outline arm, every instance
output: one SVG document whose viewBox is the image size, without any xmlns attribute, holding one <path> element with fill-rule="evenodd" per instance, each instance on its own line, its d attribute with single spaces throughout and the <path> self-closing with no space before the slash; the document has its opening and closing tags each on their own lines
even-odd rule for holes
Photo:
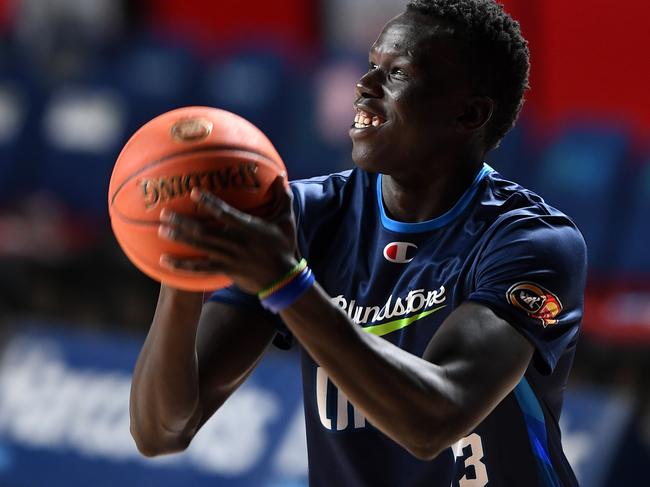
<svg viewBox="0 0 650 487">
<path fill-rule="evenodd" d="M 131 432 L 141 453 L 150 456 L 184 450 L 198 430 L 250 374 L 274 336 L 275 330 L 270 315 L 246 308 L 237 308 L 210 302 L 202 305 L 202 293 L 184 292 L 162 285 L 154 319 L 136 364 L 132 382 L 130 404 Z M 217 262 L 209 261 L 210 267 L 205 267 L 205 261 L 164 256 L 160 263 L 197 272 L 224 272 L 220 263 L 224 255 L 238 258 L 237 251 L 246 252 L 246 246 L 230 242 L 219 242 L 206 222 L 171 214 L 163 209 L 161 216 L 160 237 L 181 241 L 204 250 L 218 248 L 220 258 Z M 277 228 L 268 238 L 260 239 L 267 256 L 269 249 L 283 250 L 294 241 L 290 200 L 282 200 L 285 204 L 279 210 L 284 212 L 277 222 L 285 227 L 286 234 Z M 245 258 L 238 263 L 249 266 L 242 271 L 243 276 L 252 274 L 270 281 L 293 255 L 280 254 L 277 259 L 267 260 L 267 266 L 259 266 L 257 259 Z M 279 177 L 273 187 L 278 195 L 285 194 L 284 180 Z M 238 283 L 240 288 L 247 290 L 252 284 L 244 276 Z M 259 219 L 258 226 L 265 228 L 275 227 Z"/>
<path fill-rule="evenodd" d="M 202 294 L 179 291 L 163 285 L 152 324 L 138 359 L 133 376 L 130 401 L 131 433 L 141 453 L 148 456 L 184 450 L 202 424 L 216 411 L 252 371 L 275 334 L 275 330 L 266 317 L 237 308 L 210 302 L 202 306 Z"/>
<path fill-rule="evenodd" d="M 440 327 L 421 358 L 404 351 L 380 338 L 366 333 L 331 302 L 329 296 L 316 284 L 281 314 L 289 329 L 344 393 L 378 428 L 420 459 L 431 459 L 477 426 L 520 381 L 533 356 L 534 346 L 518 330 L 492 312 L 490 307 L 471 301 L 457 308 Z M 198 244 L 192 233 L 171 232 L 168 237 L 204 250 L 209 256 L 198 264 L 171 259 L 170 266 L 198 272 L 222 271 L 229 275 L 237 285 L 254 294 L 271 282 L 268 272 L 271 267 L 289 269 L 297 261 L 293 258 L 295 247 L 289 231 L 283 239 L 280 227 L 239 212 L 211 195 L 194 192 L 193 198 L 208 209 L 217 220 L 228 226 L 229 231 L 213 236 L 209 245 Z M 170 224 L 179 226 L 191 223 L 179 215 L 171 215 Z M 276 269 L 275 277 L 285 273 Z M 542 255 L 537 250 L 530 255 Z"/>
<path fill-rule="evenodd" d="M 375 426 L 420 459 L 432 459 L 478 425 L 516 385 L 524 374 L 533 354 L 533 346 L 510 325 L 485 306 L 469 302 L 462 305 L 447 318 L 429 344 L 422 359 L 400 349 L 382 338 L 365 332 L 353 324 L 342 311 L 331 303 L 326 293 L 316 285 L 289 308 L 282 312 L 282 317 L 294 335 L 356 407 L 360 409 Z"/>
<path fill-rule="evenodd" d="M 582 303 L 586 266 L 584 240 L 570 221 L 563 217 L 550 216 L 542 218 L 515 219 L 497 236 L 493 236 L 476 270 L 476 287 L 465 302 L 451 313 L 431 340 L 421 359 L 405 352 L 349 323 L 347 316 L 330 302 L 323 291 L 314 287 L 282 314 L 291 331 L 346 395 L 378 428 L 421 459 L 432 458 L 476 427 L 517 384 L 523 376 L 535 353 L 539 370 L 550 374 L 562 352 L 575 340 L 582 314 Z M 320 316 L 327 320 L 326 328 L 318 321 Z"/>
</svg>

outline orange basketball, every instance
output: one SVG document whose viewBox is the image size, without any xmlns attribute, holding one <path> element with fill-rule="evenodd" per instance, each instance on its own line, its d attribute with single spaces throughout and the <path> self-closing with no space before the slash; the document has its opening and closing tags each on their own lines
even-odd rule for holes
<svg viewBox="0 0 650 487">
<path fill-rule="evenodd" d="M 260 216 L 267 214 L 273 206 L 271 184 L 279 174 L 286 177 L 286 169 L 279 155 L 267 137 L 256 127 L 245 119 L 224 110 L 206 107 L 187 107 L 170 111 L 155 118 L 139 129 L 129 140 L 118 157 L 110 181 L 108 200 L 112 229 L 122 249 L 135 266 L 152 278 L 179 289 L 195 291 L 215 290 L 230 284 L 230 280 L 224 275 L 197 275 L 186 271 L 172 270 L 160 265 L 160 254 L 170 254 L 182 257 L 197 258 L 203 254 L 186 245 L 165 240 L 158 236 L 159 215 L 162 208 L 204 219 L 208 215 L 190 199 L 190 191 L 196 187 L 213 193 L 240 210 Z"/>
</svg>

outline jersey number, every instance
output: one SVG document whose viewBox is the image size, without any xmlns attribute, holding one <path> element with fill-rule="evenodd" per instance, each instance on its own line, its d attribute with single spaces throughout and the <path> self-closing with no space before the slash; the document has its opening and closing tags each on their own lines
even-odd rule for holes
<svg viewBox="0 0 650 487">
<path fill-rule="evenodd" d="M 330 382 L 329 378 L 321 367 L 317 367 L 316 374 L 316 396 L 318 412 L 321 423 L 327 430 L 341 431 L 347 428 L 350 424 L 348 409 L 351 408 L 353 412 L 353 429 L 366 427 L 366 419 L 348 400 L 344 393 L 334 387 L 330 387 Z M 486 467 L 482 461 L 484 454 L 481 438 L 478 434 L 474 433 L 453 445 L 452 449 L 456 458 L 462 458 L 466 455 L 464 450 L 469 449 L 469 455 L 464 461 L 465 473 L 459 482 L 459 487 L 485 487 L 488 483 L 488 479 Z M 337 395 L 336 400 L 336 419 L 330 418 L 327 413 L 328 390 L 334 389 Z"/>
<path fill-rule="evenodd" d="M 327 430 L 341 431 L 348 428 L 349 422 L 348 406 L 351 406 L 353 413 L 353 425 L 354 429 L 366 427 L 366 419 L 354 406 L 350 404 L 345 394 L 333 386 L 328 388 L 330 380 L 321 367 L 318 367 L 316 377 L 316 395 L 318 412 L 321 423 Z M 336 419 L 334 425 L 332 420 L 327 414 L 327 405 L 328 389 L 332 389 L 336 391 L 337 395 L 336 400 Z"/>
<path fill-rule="evenodd" d="M 456 458 L 464 458 L 464 449 L 469 448 L 469 456 L 464 461 L 465 473 L 459 481 L 459 487 L 484 487 L 488 484 L 488 479 L 486 467 L 482 461 L 484 454 L 481 438 L 478 434 L 474 433 L 462 439 L 452 446 L 453 451 Z M 468 479 L 468 470 L 471 466 L 473 470 L 473 475 Z"/>
</svg>

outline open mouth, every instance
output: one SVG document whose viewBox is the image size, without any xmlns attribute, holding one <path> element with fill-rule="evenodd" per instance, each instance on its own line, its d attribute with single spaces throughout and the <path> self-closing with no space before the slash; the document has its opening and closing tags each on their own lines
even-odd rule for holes
<svg viewBox="0 0 650 487">
<path fill-rule="evenodd" d="M 387 121 L 378 115 L 374 115 L 363 110 L 357 108 L 356 110 L 357 112 L 354 119 L 354 123 L 353 127 L 359 129 L 363 129 L 371 127 L 378 127 L 384 124 Z"/>
</svg>

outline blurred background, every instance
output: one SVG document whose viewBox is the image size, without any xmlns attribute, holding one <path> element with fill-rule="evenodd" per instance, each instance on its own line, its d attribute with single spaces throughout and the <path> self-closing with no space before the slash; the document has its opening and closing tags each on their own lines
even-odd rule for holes
<svg viewBox="0 0 650 487">
<path fill-rule="evenodd" d="M 157 114 L 185 105 L 209 105 L 229 109 L 251 120 L 270 135 L 294 179 L 351 168 L 348 128 L 351 124 L 354 83 L 366 69 L 367 50 L 385 21 L 402 10 L 405 3 L 395 0 L 303 0 L 224 2 L 205 0 L 0 0 L 0 349 L 0 486 L 201 485 L 284 487 L 306 486 L 306 458 L 299 373 L 294 353 L 272 352 L 216 418 L 208 423 L 185 454 L 154 460 L 140 458 L 128 433 L 128 396 L 130 374 L 155 308 L 158 286 L 133 268 L 118 248 L 110 231 L 106 206 L 108 179 L 119 150 L 133 131 Z M 650 461 L 650 169 L 650 66 L 648 62 L 650 2 L 640 0 L 612 3 L 607 0 L 507 0 L 504 5 L 519 20 L 532 48 L 532 91 L 519 124 L 487 161 L 502 173 L 540 193 L 551 204 L 573 216 L 588 240 L 590 273 L 584 328 L 561 420 L 565 448 L 584 487 L 649 485 L 646 468 Z"/>
</svg>

